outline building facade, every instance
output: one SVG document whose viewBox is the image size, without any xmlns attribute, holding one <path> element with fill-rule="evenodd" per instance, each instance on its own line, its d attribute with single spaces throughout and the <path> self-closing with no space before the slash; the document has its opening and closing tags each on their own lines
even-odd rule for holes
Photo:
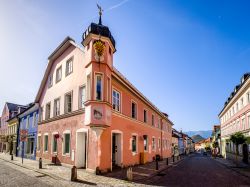
<svg viewBox="0 0 250 187">
<path fill-rule="evenodd" d="M 18 142 L 17 146 L 18 154 L 16 154 L 20 157 L 31 159 L 35 160 L 36 159 L 37 131 L 39 116 L 39 105 L 39 103 L 32 104 L 25 110 L 17 116 L 19 120 L 18 137 Z"/>
<path fill-rule="evenodd" d="M 37 158 L 41 158 L 51 160 L 56 156 L 57 162 L 69 164 L 85 168 L 92 171 L 108 171 L 115 167 L 124 167 L 154 160 L 157 154 L 163 158 L 170 157 L 171 153 L 172 124 L 167 115 L 163 113 L 157 108 L 130 83 L 113 65 L 113 55 L 115 51 L 115 42 L 108 27 L 104 26 L 99 22 L 99 24 L 92 23 L 83 34 L 83 49 L 77 45 L 74 40 L 68 37 L 62 43 L 50 56 L 47 68 L 36 98 L 41 107 L 40 112 L 40 121 L 38 125 Z"/>
<path fill-rule="evenodd" d="M 3 152 L 7 152 L 11 151 L 9 149 L 10 144 L 12 144 L 12 138 L 9 137 L 14 136 L 17 134 L 17 131 L 14 131 L 18 128 L 16 126 L 17 124 L 14 118 L 20 112 L 25 109 L 25 106 L 6 102 L 3 109 L 1 118 L 0 137 L 1 137 L 0 142 L 0 151 Z M 8 124 L 8 120 L 9 120 L 12 119 L 14 120 L 11 120 L 9 126 Z M 11 136 L 10 134 L 11 132 Z"/>
<path fill-rule="evenodd" d="M 233 92 L 230 95 L 225 103 L 223 108 L 219 115 L 220 122 L 221 128 L 221 152 L 222 156 L 226 157 L 232 153 L 234 154 L 236 150 L 236 145 L 235 145 L 231 142 L 230 141 L 230 136 L 235 133 L 237 132 L 241 132 L 247 137 L 248 151 L 250 151 L 250 74 L 248 73 L 242 76 L 240 84 L 235 87 Z M 242 154 L 242 145 L 239 145 L 239 153 Z"/>
</svg>

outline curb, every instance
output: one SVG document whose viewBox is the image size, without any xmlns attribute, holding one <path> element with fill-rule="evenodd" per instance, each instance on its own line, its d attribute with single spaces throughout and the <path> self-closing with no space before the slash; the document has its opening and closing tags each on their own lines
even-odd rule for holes
<svg viewBox="0 0 250 187">
<path fill-rule="evenodd" d="M 18 163 L 13 162 L 6 159 L 0 157 L 0 159 L 5 161 L 14 165 L 16 165 L 20 167 L 34 171 L 38 173 L 43 174 L 52 178 L 56 180 L 62 180 L 60 179 L 67 181 L 69 181 L 61 177 L 48 173 L 37 169 L 31 168 L 27 166 L 22 165 Z"/>
<path fill-rule="evenodd" d="M 234 171 L 239 174 L 245 177 L 250 178 L 250 176 L 247 175 L 236 169 L 234 169 L 234 168 L 227 165 L 219 161 L 215 160 L 216 162 L 220 164 L 233 171 Z"/>
</svg>

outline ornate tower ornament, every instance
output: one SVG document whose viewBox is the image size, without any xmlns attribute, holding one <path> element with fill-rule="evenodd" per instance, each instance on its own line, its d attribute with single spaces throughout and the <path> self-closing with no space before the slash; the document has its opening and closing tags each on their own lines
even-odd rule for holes
<svg viewBox="0 0 250 187">
<path fill-rule="evenodd" d="M 104 57 L 103 55 L 105 50 L 105 43 L 100 40 L 98 40 L 94 42 L 94 44 L 95 56 L 96 60 L 101 61 L 103 61 Z"/>
<path fill-rule="evenodd" d="M 97 4 L 97 6 L 99 10 L 99 23 L 97 24 L 102 25 L 102 19 L 101 18 L 103 10 L 101 6 Z"/>
</svg>

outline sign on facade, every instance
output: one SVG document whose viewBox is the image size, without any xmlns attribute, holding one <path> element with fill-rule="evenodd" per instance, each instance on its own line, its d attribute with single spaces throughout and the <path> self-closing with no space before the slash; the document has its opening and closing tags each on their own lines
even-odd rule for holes
<svg viewBox="0 0 250 187">
<path fill-rule="evenodd" d="M 20 130 L 20 141 L 25 142 L 27 141 L 28 134 L 28 130 Z"/>
</svg>

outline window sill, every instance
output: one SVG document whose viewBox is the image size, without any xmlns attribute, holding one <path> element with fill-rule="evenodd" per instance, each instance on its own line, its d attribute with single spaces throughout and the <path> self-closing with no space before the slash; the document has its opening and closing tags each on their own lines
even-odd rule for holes
<svg viewBox="0 0 250 187">
<path fill-rule="evenodd" d="M 67 154 L 62 154 L 62 156 L 66 157 L 70 157 L 70 153 L 65 153 Z"/>
<path fill-rule="evenodd" d="M 132 152 L 133 157 L 134 156 L 138 154 L 137 152 Z"/>
</svg>

